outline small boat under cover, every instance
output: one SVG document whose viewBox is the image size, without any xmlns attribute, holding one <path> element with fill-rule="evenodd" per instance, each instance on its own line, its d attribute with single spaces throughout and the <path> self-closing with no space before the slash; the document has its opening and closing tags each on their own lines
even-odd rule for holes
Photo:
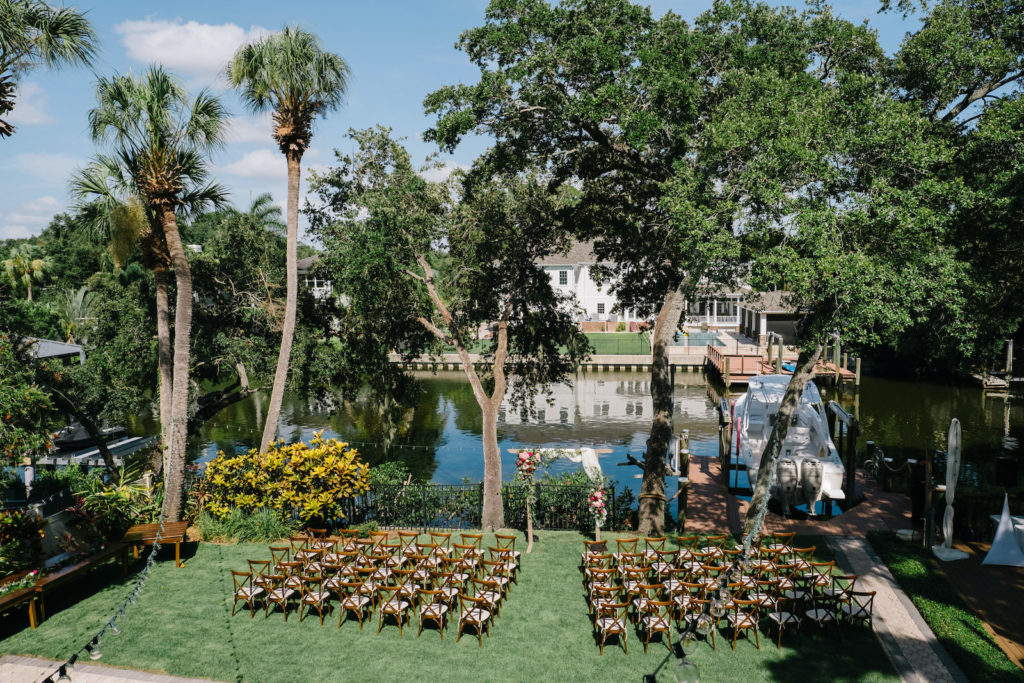
<svg viewBox="0 0 1024 683">
<path fill-rule="evenodd" d="M 824 405 L 814 382 L 808 382 L 781 449 L 774 480 L 770 485 L 770 495 L 782 504 L 783 512 L 788 514 L 791 507 L 806 504 L 808 513 L 813 515 L 816 503 L 824 498 L 838 500 L 846 498 L 842 487 L 845 469 L 830 435 Z M 735 402 L 738 453 L 747 470 L 752 487 L 756 481 L 762 455 L 778 417 L 778 413 L 791 375 L 762 375 L 750 378 L 747 392 Z"/>
</svg>

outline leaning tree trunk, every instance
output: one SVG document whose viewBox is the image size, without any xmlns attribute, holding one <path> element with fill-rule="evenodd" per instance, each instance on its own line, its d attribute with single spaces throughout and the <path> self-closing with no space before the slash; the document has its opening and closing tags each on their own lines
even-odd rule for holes
<svg viewBox="0 0 1024 683">
<path fill-rule="evenodd" d="M 168 292 L 168 270 L 161 264 L 154 269 L 158 350 L 159 388 L 159 408 L 161 432 L 160 452 L 162 457 L 160 465 L 164 467 L 171 430 L 171 406 L 173 386 L 173 372 L 172 349 Z"/>
<path fill-rule="evenodd" d="M 501 458 L 497 435 L 497 423 L 500 398 L 495 397 L 481 404 L 482 416 L 482 432 L 484 463 L 483 496 L 481 528 L 494 530 L 504 528 L 505 524 L 502 493 L 501 492 L 502 481 Z"/>
<path fill-rule="evenodd" d="M 165 478 L 165 495 L 164 510 L 167 521 L 179 521 L 182 513 L 184 474 L 186 462 L 190 360 L 190 338 L 193 298 L 191 274 L 186 252 L 179 233 L 174 212 L 170 207 L 160 207 L 160 220 L 175 273 L 176 293 L 173 354 L 172 390 L 171 395 L 169 448 Z"/>
<path fill-rule="evenodd" d="M 281 342 L 268 411 L 264 427 L 260 448 L 260 452 L 265 452 L 276 439 L 281 408 L 288 372 L 295 327 L 297 304 L 297 232 L 301 153 L 290 152 L 286 154 L 288 175 L 286 266 L 286 303 Z"/>
<path fill-rule="evenodd" d="M 758 511 L 769 494 L 771 465 L 779 456 L 791 422 L 796 412 L 807 384 L 814 377 L 814 367 L 823 353 L 823 346 L 819 343 L 811 353 L 801 349 L 793 375 L 788 385 L 778 412 L 775 424 L 761 457 L 752 497 L 743 526 L 743 535 L 747 537 L 752 531 Z"/>
<path fill-rule="evenodd" d="M 680 285 L 667 292 L 656 320 L 651 339 L 652 353 L 651 390 L 653 409 L 652 425 L 644 458 L 644 470 L 638 507 L 639 533 L 649 536 L 661 536 L 664 530 L 666 457 L 672 434 L 672 391 L 668 352 L 685 304 Z"/>
</svg>

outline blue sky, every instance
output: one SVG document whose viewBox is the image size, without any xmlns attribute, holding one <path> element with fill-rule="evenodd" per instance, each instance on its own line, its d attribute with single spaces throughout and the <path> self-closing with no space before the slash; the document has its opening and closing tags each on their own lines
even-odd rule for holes
<svg viewBox="0 0 1024 683">
<path fill-rule="evenodd" d="M 86 131 L 86 116 L 94 101 L 95 76 L 139 70 L 160 61 L 193 91 L 208 86 L 222 96 L 233 117 L 228 144 L 214 158 L 216 178 L 230 189 L 232 202 L 244 207 L 258 193 L 271 192 L 282 207 L 285 196 L 285 163 L 271 141 L 269 118 L 252 117 L 217 75 L 237 46 L 255 36 L 296 23 L 318 34 L 327 48 L 345 58 L 353 72 L 346 105 L 318 123 L 312 146 L 304 159 L 306 168 L 323 168 L 333 161 L 333 148 L 351 149 L 344 132 L 381 123 L 405 139 L 417 163 L 436 150 L 419 137 L 432 121 L 422 113 L 423 96 L 444 84 L 475 81 L 477 71 L 454 45 L 461 31 L 481 23 L 486 0 L 461 0 L 292 2 L 184 0 L 162 2 L 86 0 L 75 5 L 87 12 L 100 37 L 101 51 L 92 68 L 58 72 L 34 71 L 22 80 L 17 106 L 8 119 L 19 128 L 14 136 L 0 142 L 0 239 L 38 235 L 53 215 L 68 206 L 67 182 L 72 171 L 86 162 L 94 150 Z M 868 19 L 890 53 L 917 23 L 892 14 L 877 15 L 878 0 L 835 3 L 837 13 L 857 22 Z M 650 4 L 658 16 L 671 9 L 690 20 L 711 4 L 710 0 L 659 0 Z M 466 141 L 454 155 L 441 157 L 449 166 L 469 164 L 486 145 L 485 138 Z"/>
</svg>

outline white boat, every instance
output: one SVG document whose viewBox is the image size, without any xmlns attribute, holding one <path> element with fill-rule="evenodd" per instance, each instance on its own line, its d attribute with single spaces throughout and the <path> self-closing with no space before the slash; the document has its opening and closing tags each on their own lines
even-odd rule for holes
<svg viewBox="0 0 1024 683">
<path fill-rule="evenodd" d="M 829 433 L 825 408 L 817 388 L 813 382 L 808 382 L 781 449 L 774 479 L 770 485 L 770 495 L 780 501 L 786 514 L 792 506 L 807 504 L 808 514 L 814 514 L 815 504 L 822 499 L 840 500 L 845 498 L 843 487 L 845 469 Z M 777 420 L 778 412 L 791 377 L 782 374 L 756 376 L 749 379 L 747 392 L 736 401 L 734 411 L 739 455 L 747 470 L 752 487 L 756 481 L 762 454 Z"/>
</svg>

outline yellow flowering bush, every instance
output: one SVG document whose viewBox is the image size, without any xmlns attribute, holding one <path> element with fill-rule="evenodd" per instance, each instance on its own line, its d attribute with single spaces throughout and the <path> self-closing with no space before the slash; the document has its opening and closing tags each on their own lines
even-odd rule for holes
<svg viewBox="0 0 1024 683">
<path fill-rule="evenodd" d="M 344 517 L 343 500 L 367 492 L 369 485 L 369 466 L 359 460 L 357 452 L 346 443 L 333 439 L 323 440 L 322 431 L 316 433 L 310 444 L 300 442 L 286 445 L 280 440 L 261 455 L 255 448 L 244 454 L 229 456 L 222 452 L 207 465 L 203 496 L 203 507 L 213 516 L 222 519 L 228 516 L 234 507 L 249 514 L 261 508 L 275 509 L 283 518 L 290 517 L 295 511 L 303 522 Z"/>
</svg>

